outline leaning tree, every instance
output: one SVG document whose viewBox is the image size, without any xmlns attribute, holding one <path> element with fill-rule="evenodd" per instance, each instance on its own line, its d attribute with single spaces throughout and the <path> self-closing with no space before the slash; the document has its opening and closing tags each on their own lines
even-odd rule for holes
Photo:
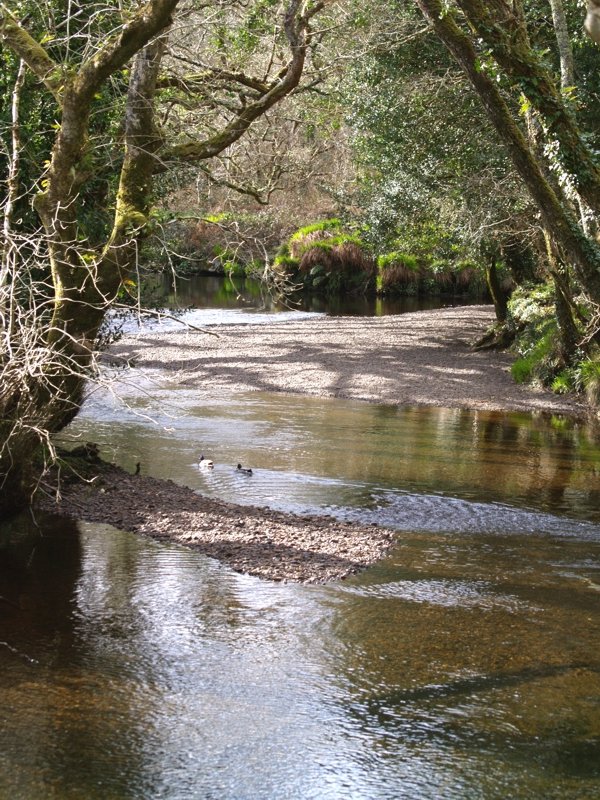
<svg viewBox="0 0 600 800">
<path fill-rule="evenodd" d="M 0 512 L 27 503 L 41 469 L 40 450 L 51 447 L 51 436 L 69 423 L 79 410 L 85 382 L 93 370 L 99 331 L 106 315 L 135 270 L 141 240 L 156 222 L 152 204 L 154 183 L 173 166 L 199 164 L 223 152 L 241 138 L 255 121 L 297 88 L 301 80 L 312 38 L 311 23 L 331 0 L 258 0 L 240 4 L 234 0 L 108 0 L 83 4 L 56 0 L 43 2 L 0 3 L 0 87 L 4 87 L 0 163 L 4 168 L 2 204 L 3 235 L 0 272 Z M 27 119 L 21 111 L 37 107 L 37 112 Z"/>
<path fill-rule="evenodd" d="M 564 21 L 563 3 L 532 0 L 496 0 L 484 3 L 479 0 L 415 0 L 415 4 L 465 73 L 479 97 L 489 119 L 537 209 L 542 228 L 552 246 L 552 251 L 564 266 L 572 270 L 587 300 L 588 312 L 587 341 L 600 336 L 600 249 L 596 236 L 600 214 L 600 166 L 598 162 L 596 137 L 597 115 L 588 126 L 572 100 L 577 87 L 565 85 L 570 72 L 568 39 Z M 560 57 L 560 70 L 555 69 L 546 49 L 538 46 L 533 35 L 536 29 L 528 17 L 551 16 L 553 20 Z M 589 0 L 588 28 L 595 30 L 596 2 Z"/>
</svg>

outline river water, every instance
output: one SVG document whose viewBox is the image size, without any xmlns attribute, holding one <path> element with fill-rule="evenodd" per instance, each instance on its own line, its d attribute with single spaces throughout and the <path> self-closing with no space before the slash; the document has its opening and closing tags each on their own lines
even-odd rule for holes
<svg viewBox="0 0 600 800">
<path fill-rule="evenodd" d="M 358 798 L 551 798 L 573 800 L 600 798 L 600 442 L 593 428 L 557 417 L 372 406 L 341 401 L 254 394 L 199 403 L 189 389 L 172 390 L 157 373 L 120 389 L 129 409 L 101 391 L 93 394 L 69 434 L 99 442 L 103 453 L 130 469 L 140 460 L 144 472 L 182 482 L 224 499 L 371 521 L 398 529 L 397 546 L 387 559 L 351 580 L 325 586 L 280 585 L 240 575 L 198 553 L 146 540 L 103 526 L 46 518 L 0 524 L 0 798 Z M 196 466 L 201 451 L 216 461 L 214 472 L 205 474 Z M 254 475 L 247 481 L 232 468 L 239 460 L 254 467 Z"/>
</svg>

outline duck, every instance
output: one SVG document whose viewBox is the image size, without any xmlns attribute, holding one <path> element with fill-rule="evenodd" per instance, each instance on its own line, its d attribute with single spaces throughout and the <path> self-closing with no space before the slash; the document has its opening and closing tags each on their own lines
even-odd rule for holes
<svg viewBox="0 0 600 800">
<path fill-rule="evenodd" d="M 199 464 L 200 468 L 209 469 L 213 469 L 214 467 L 214 463 L 211 459 L 206 459 L 202 453 L 199 460 Z"/>
<path fill-rule="evenodd" d="M 241 463 L 238 463 L 237 467 L 237 471 L 246 475 L 252 475 L 254 471 L 250 468 L 244 468 Z"/>
</svg>

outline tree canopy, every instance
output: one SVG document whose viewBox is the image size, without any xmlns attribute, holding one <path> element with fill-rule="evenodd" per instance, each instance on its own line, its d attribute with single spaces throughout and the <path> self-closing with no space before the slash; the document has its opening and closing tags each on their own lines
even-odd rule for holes
<svg viewBox="0 0 600 800">
<path fill-rule="evenodd" d="M 353 286 L 385 286 L 371 279 L 377 257 L 380 269 L 444 271 L 449 266 L 467 282 L 484 275 L 499 321 L 487 343 L 505 345 L 516 338 L 520 356 L 530 358 L 533 339 L 546 337 L 544 379 L 564 388 L 581 388 L 581 375 L 600 377 L 600 247 L 598 239 L 600 204 L 600 105 L 597 88 L 600 5 L 590 0 L 584 29 L 580 4 L 574 0 L 414 0 L 376 0 L 367 6 L 357 0 L 112 0 L 87 2 L 0 2 L 0 90 L 3 100 L 0 112 L 3 242 L 0 269 L 0 469 L 4 502 L 26 496 L 42 468 L 37 460 L 41 445 L 52 450 L 52 436 L 78 413 L 86 379 L 93 373 L 103 319 L 123 294 L 135 294 L 140 255 L 149 237 L 160 235 L 175 206 L 205 219 L 214 211 L 213 191 L 221 192 L 218 210 L 278 208 L 299 227 L 324 222 L 314 217 L 316 208 L 342 219 L 339 245 L 370 278 Z M 295 259 L 274 244 L 262 245 L 276 272 Z M 525 298 L 543 305 L 538 322 L 521 314 Z M 285 240 L 294 231 L 291 223 L 277 229 Z M 320 241 L 323 252 L 335 245 Z"/>
</svg>

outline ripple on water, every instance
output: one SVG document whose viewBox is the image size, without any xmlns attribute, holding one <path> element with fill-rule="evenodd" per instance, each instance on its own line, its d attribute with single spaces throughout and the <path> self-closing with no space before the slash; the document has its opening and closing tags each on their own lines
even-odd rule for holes
<svg viewBox="0 0 600 800">
<path fill-rule="evenodd" d="M 202 492 L 214 497 L 231 499 L 243 504 L 266 505 L 285 511 L 310 514 L 329 514 L 339 519 L 387 527 L 398 530 L 438 533 L 487 534 L 538 534 L 600 541 L 600 526 L 594 523 L 526 509 L 512 507 L 501 503 L 482 503 L 443 495 L 419 494 L 381 488 L 361 482 L 267 469 L 255 469 L 252 476 L 241 474 L 232 466 L 217 465 L 214 470 L 199 470 L 199 487 Z"/>
<path fill-rule="evenodd" d="M 343 591 L 361 596 L 385 600 L 394 599 L 445 607 L 475 608 L 492 611 L 499 610 L 515 613 L 541 609 L 513 595 L 495 593 L 493 584 L 484 581 L 435 580 L 424 579 L 396 581 L 364 586 L 345 586 Z"/>
<path fill-rule="evenodd" d="M 352 516 L 384 526 L 404 530 L 415 530 L 436 533 L 495 534 L 507 534 L 530 533 L 573 537 L 600 542 L 600 526 L 591 522 L 576 520 L 545 513 L 516 508 L 498 503 L 480 503 L 442 495 L 416 494 L 388 491 L 374 492 L 372 497 L 376 507 L 366 512 L 353 511 Z"/>
</svg>

